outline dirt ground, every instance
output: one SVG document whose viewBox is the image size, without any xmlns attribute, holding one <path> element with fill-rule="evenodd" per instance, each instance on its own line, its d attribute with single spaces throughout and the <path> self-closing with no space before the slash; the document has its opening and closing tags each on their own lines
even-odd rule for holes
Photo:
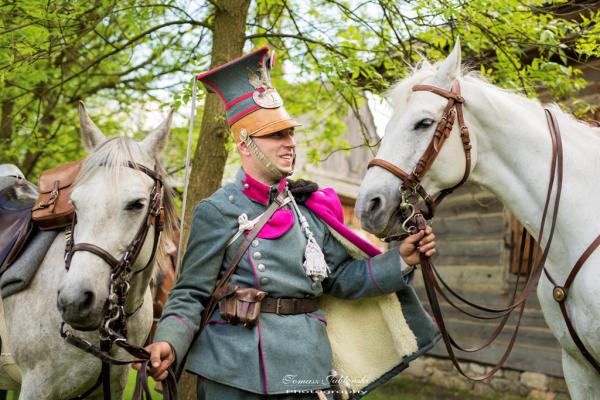
<svg viewBox="0 0 600 400">
<path fill-rule="evenodd" d="M 466 391 L 457 389 L 455 390 L 424 383 L 401 377 L 403 378 L 396 378 L 383 385 L 370 394 L 364 397 L 365 400 L 477 400 L 521 400 L 527 398 L 511 395 L 490 395 L 482 396 L 474 395 Z"/>
</svg>

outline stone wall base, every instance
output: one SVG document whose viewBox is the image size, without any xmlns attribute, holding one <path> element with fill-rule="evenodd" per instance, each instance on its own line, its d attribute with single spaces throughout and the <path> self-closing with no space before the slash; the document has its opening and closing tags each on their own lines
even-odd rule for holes
<svg viewBox="0 0 600 400">
<path fill-rule="evenodd" d="M 501 369 L 491 378 L 482 382 L 474 382 L 462 376 L 454 367 L 451 361 L 447 359 L 428 356 L 423 356 L 411 362 L 410 367 L 403 372 L 404 377 L 408 374 L 421 382 L 428 383 L 443 387 L 465 389 L 476 395 L 484 395 L 498 393 L 509 393 L 533 400 L 570 400 L 566 384 L 563 378 L 558 378 L 535 372 L 527 372 L 505 369 Z M 489 371 L 492 367 L 472 362 L 461 362 L 460 366 L 468 376 L 480 376 Z"/>
</svg>

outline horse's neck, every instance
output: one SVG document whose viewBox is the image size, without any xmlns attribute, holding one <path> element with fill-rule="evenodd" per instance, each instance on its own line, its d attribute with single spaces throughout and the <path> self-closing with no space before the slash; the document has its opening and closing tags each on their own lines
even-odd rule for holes
<svg viewBox="0 0 600 400">
<path fill-rule="evenodd" d="M 475 83 L 466 82 L 463 86 L 463 93 L 466 100 L 467 125 L 470 119 L 476 127 L 475 132 L 477 143 L 477 163 L 471 179 L 491 190 L 519 220 L 535 238 L 539 238 L 539 230 L 549 181 L 552 150 L 551 138 L 543 109 L 538 103 L 524 99 L 515 99 L 512 95 L 486 87 L 482 88 Z M 591 178 L 600 169 L 600 135 L 570 121 L 561 113 L 557 113 L 564 150 L 564 179 L 556 228 L 549 257 L 551 261 L 560 261 L 562 271 L 556 271 L 562 277 L 597 234 L 595 223 L 600 209 L 595 202 L 586 199 L 597 199 L 600 194 L 600 185 Z M 542 243 L 546 243 L 552 211 L 551 202 Z"/>
</svg>

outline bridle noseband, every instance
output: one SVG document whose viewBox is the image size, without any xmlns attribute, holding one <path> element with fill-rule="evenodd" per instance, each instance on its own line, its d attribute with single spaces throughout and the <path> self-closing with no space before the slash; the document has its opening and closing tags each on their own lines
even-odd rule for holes
<svg viewBox="0 0 600 400">
<path fill-rule="evenodd" d="M 389 162 L 382 159 L 374 159 L 368 164 L 368 168 L 378 166 L 390 172 L 402 180 L 401 190 L 418 194 L 424 201 L 427 207 L 427 212 L 423 215 L 428 219 L 433 217 L 435 209 L 440 202 L 468 179 L 471 168 L 471 148 L 469 130 L 465 124 L 462 107 L 464 100 L 461 95 L 459 82 L 455 81 L 450 91 L 430 85 L 415 85 L 411 90 L 416 91 L 428 91 L 448 99 L 447 103 L 430 142 L 414 169 L 410 174 Z M 452 130 L 456 117 L 458 121 L 466 161 L 463 178 L 455 185 L 442 191 L 435 199 L 429 195 L 420 183 L 423 177 L 427 173 Z"/>
</svg>

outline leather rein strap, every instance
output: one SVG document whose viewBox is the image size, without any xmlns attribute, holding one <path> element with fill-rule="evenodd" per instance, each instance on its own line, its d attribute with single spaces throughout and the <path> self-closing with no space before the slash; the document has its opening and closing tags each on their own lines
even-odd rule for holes
<svg viewBox="0 0 600 400">
<path fill-rule="evenodd" d="M 556 178 L 556 190 L 547 242 L 537 262 L 533 263 L 533 256 L 529 260 L 529 275 L 523 291 L 517 297 L 518 277 L 509 306 L 501 308 L 491 308 L 478 305 L 464 298 L 450 288 L 440 276 L 429 257 L 421 254 L 421 265 L 426 292 L 433 314 L 442 334 L 443 340 L 452 363 L 462 375 L 472 380 L 485 380 L 499 370 L 508 358 L 515 343 L 526 300 L 537 285 L 543 271 L 554 286 L 553 297 L 557 301 L 572 339 L 584 356 L 600 375 L 600 365 L 586 348 L 574 328 L 567 311 L 565 301 L 572 283 L 584 263 L 600 244 L 600 235 L 591 243 L 576 263 L 563 286 L 559 286 L 544 266 L 551 246 L 556 224 L 562 188 L 563 170 L 563 150 L 559 127 L 555 117 L 550 110 L 544 109 L 552 142 L 552 157 L 549 183 L 540 226 L 539 241 L 544 237 L 545 226 Z M 465 182 L 468 178 L 471 166 L 470 141 L 468 129 L 465 125 L 462 110 L 463 99 L 460 95 L 460 88 L 457 80 L 450 91 L 427 85 L 416 85 L 412 91 L 426 90 L 447 98 L 448 102 L 430 143 L 411 174 L 382 159 L 374 159 L 369 163 L 369 167 L 378 166 L 387 170 L 402 180 L 402 190 L 411 189 L 422 197 L 428 209 L 428 213 L 424 214 L 417 207 L 413 223 L 420 230 L 425 228 L 427 224 L 426 219 L 432 218 L 436 206 L 450 193 Z M 420 186 L 420 181 L 431 166 L 443 144 L 450 134 L 456 115 L 458 117 L 466 162 L 463 178 L 454 186 L 441 192 L 435 200 Z M 480 345 L 469 348 L 461 347 L 448 332 L 443 317 L 438 299 L 438 293 L 452 306 L 462 313 L 478 319 L 502 319 L 491 336 Z M 511 313 L 515 308 L 519 308 L 518 319 L 513 333 L 505 351 L 499 362 L 484 375 L 477 377 L 469 377 L 463 371 L 454 353 L 453 348 L 468 352 L 476 352 L 490 345 L 502 331 Z M 466 304 L 489 315 L 477 315 L 462 308 L 453 302 L 441 287 L 440 283 L 452 296 Z M 524 238 L 526 232 L 523 228 L 519 261 L 519 277 L 521 270 L 525 243 Z M 533 254 L 533 244 L 530 244 L 530 254 Z"/>
<path fill-rule="evenodd" d="M 162 181 L 158 173 L 140 164 L 129 161 L 126 166 L 144 173 L 153 179 L 154 183 L 149 197 L 149 204 L 143 222 L 123 254 L 118 260 L 107 251 L 96 245 L 89 243 L 74 243 L 74 231 L 76 223 L 76 213 L 68 233 L 65 251 L 65 268 L 69 270 L 74 251 L 85 251 L 95 254 L 103 260 L 111 267 L 110 292 L 107 310 L 100 327 L 100 347 L 96 346 L 84 339 L 77 336 L 69 329 L 65 329 L 63 323 L 60 330 L 61 336 L 70 344 L 102 360 L 102 368 L 100 376 L 95 385 L 84 393 L 73 399 L 83 399 L 92 393 L 102 383 L 104 399 L 111 400 L 110 379 L 109 365 L 122 365 L 141 362 L 142 366 L 138 371 L 133 399 L 152 399 L 151 392 L 147 380 L 147 370 L 149 366 L 150 354 L 144 348 L 128 343 L 126 339 L 127 333 L 126 319 L 137 311 L 143 303 L 134 309 L 132 313 L 128 315 L 125 310 L 125 306 L 133 265 L 140 253 L 150 229 L 154 225 L 155 233 L 151 255 L 145 266 L 137 271 L 133 272 L 133 276 L 145 270 L 153 263 L 159 242 L 160 234 L 163 228 L 164 213 L 162 204 L 163 186 Z M 163 399 L 168 400 L 178 400 L 177 381 L 171 369 L 163 384 Z M 135 358 L 131 360 L 119 360 L 109 354 L 113 343 L 125 350 Z"/>
<path fill-rule="evenodd" d="M 428 91 L 448 99 L 440 120 L 437 125 L 432 139 L 411 173 L 407 173 L 400 168 L 383 159 L 374 159 L 368 164 L 368 168 L 375 166 L 382 167 L 402 180 L 402 190 L 412 189 L 422 197 L 428 209 L 426 218 L 431 219 L 434 215 L 435 209 L 445 197 L 467 181 L 471 168 L 471 148 L 469 131 L 465 123 L 462 106 L 464 102 L 461 92 L 459 82 L 455 81 L 450 91 L 430 85 L 415 85 L 411 90 L 416 91 Z M 452 187 L 441 191 L 439 195 L 434 199 L 427 193 L 420 183 L 424 175 L 428 172 L 453 128 L 456 119 L 458 119 L 459 128 L 465 156 L 465 169 L 462 179 Z"/>
</svg>

